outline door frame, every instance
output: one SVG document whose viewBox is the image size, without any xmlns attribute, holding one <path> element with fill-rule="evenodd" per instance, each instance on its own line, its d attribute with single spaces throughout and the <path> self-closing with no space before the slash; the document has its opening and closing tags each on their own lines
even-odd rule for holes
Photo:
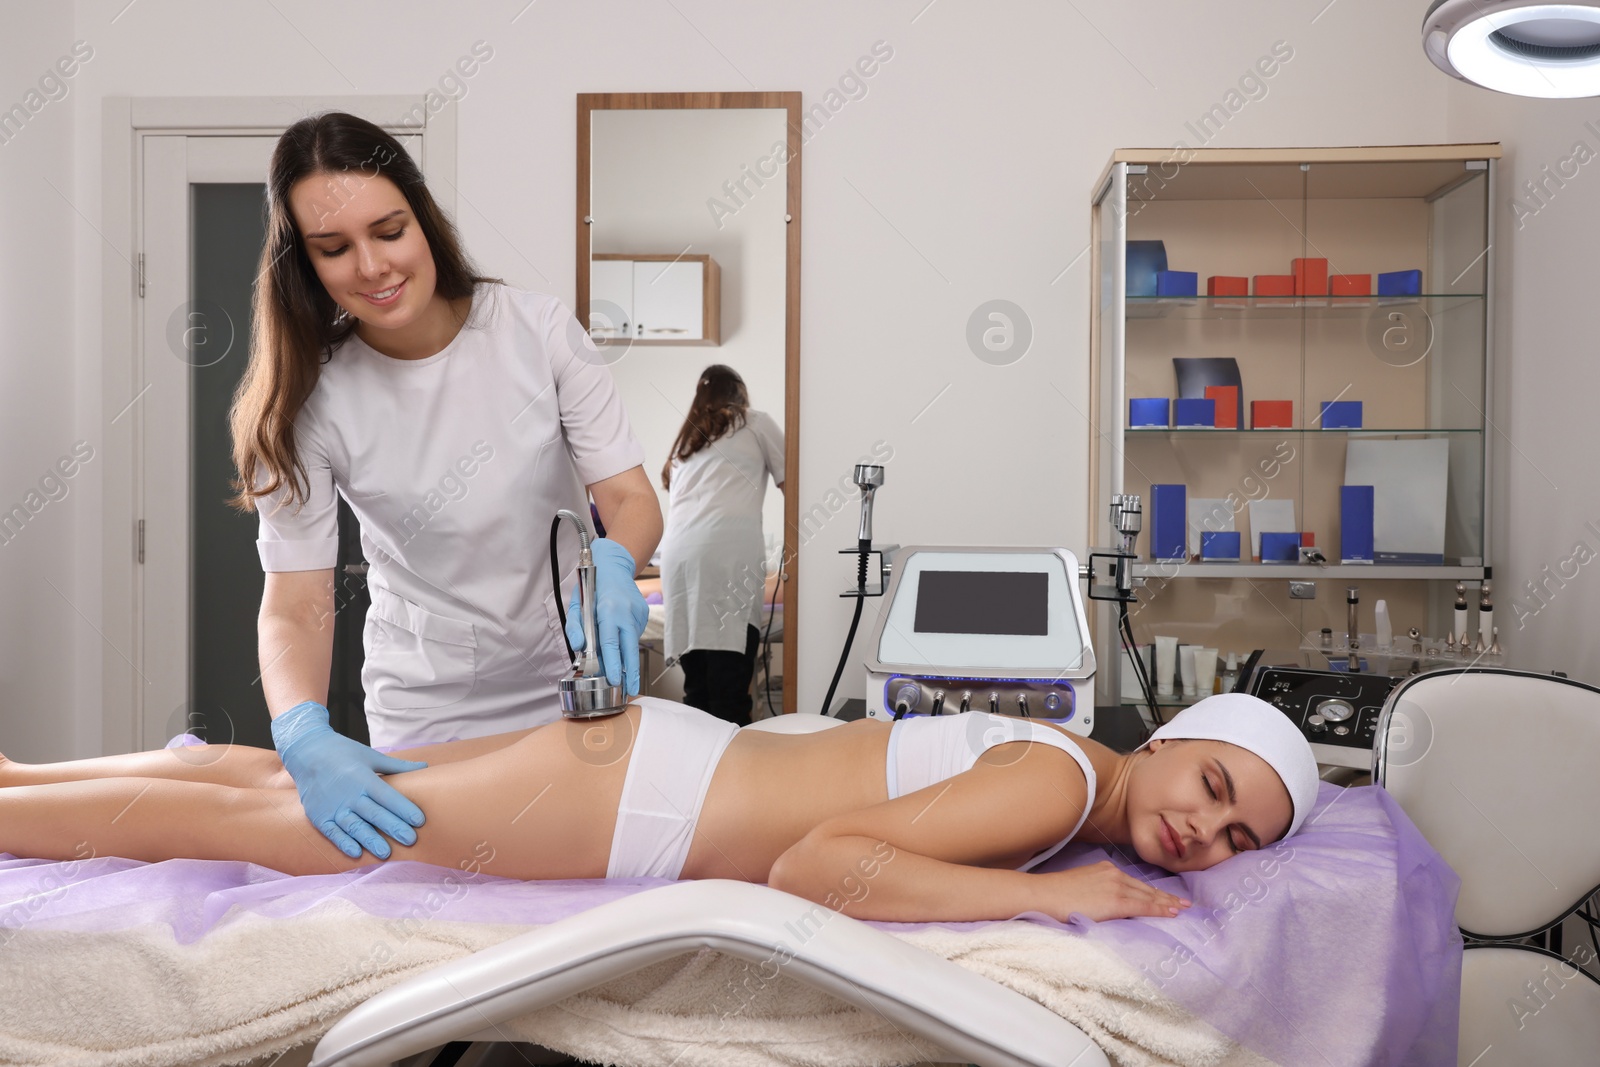
<svg viewBox="0 0 1600 1067">
<path fill-rule="evenodd" d="M 100 541 L 101 587 L 101 753 L 121 753 L 165 743 L 166 738 L 149 737 L 143 725 L 145 684 L 136 666 L 143 658 L 141 568 L 137 556 L 137 532 L 141 506 L 138 419 L 128 417 L 139 401 L 146 309 L 140 293 L 140 263 L 145 241 L 139 225 L 143 210 L 142 164 L 147 136 L 254 136 L 277 134 L 306 115 L 337 109 L 366 118 L 396 135 L 422 137 L 422 169 L 436 201 L 453 216 L 456 208 L 457 114 L 452 104 L 431 113 L 423 96 L 375 95 L 371 96 L 177 97 L 106 97 L 102 102 L 102 176 L 101 235 L 112 250 L 101 256 L 102 330 L 99 400 L 104 426 Z"/>
</svg>

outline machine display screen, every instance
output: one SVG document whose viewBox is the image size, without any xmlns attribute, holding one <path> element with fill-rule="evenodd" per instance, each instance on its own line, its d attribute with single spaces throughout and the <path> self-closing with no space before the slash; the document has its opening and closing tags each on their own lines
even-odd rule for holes
<svg viewBox="0 0 1600 1067">
<path fill-rule="evenodd" d="M 927 571 L 920 572 L 913 628 L 919 633 L 976 634 L 1027 636 L 1048 636 L 1048 574 L 1044 572 L 962 571 Z"/>
</svg>

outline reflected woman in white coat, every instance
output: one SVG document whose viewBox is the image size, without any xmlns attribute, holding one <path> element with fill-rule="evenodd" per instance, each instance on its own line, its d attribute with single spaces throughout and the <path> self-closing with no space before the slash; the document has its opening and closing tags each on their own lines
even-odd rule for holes
<svg viewBox="0 0 1600 1067">
<path fill-rule="evenodd" d="M 768 476 L 782 492 L 784 485 L 784 433 L 767 413 L 751 409 L 746 385 L 738 373 L 724 364 L 708 366 L 697 381 L 695 397 L 662 471 L 662 483 L 670 495 L 661 553 L 662 595 L 665 607 L 664 651 L 684 669 L 684 702 L 737 725 L 749 723 L 752 704 L 750 692 L 766 583 L 762 509 Z"/>
<path fill-rule="evenodd" d="M 231 412 L 238 508 L 260 514 L 258 549 L 266 579 L 258 626 L 263 689 L 277 750 L 313 825 L 349 857 L 390 855 L 382 834 L 410 846 L 424 813 L 377 776 L 419 768 L 333 731 L 326 708 L 334 614 L 349 598 L 349 586 L 335 587 L 338 492 L 360 521 L 371 603 L 363 635 L 365 715 L 373 747 L 408 747 L 532 728 L 559 718 L 557 683 L 570 669 L 551 578 L 549 527 L 558 508 L 585 512 L 591 495 L 611 536 L 595 542 L 600 656 L 611 681 L 638 693 L 638 639 L 649 613 L 634 581 L 635 561 L 650 559 L 662 530 L 659 502 L 642 468 L 643 454 L 607 370 L 585 331 L 559 300 L 478 275 L 408 152 L 381 127 L 336 111 L 306 118 L 285 130 L 274 151 L 268 182 L 268 234 L 255 291 L 251 356 Z M 562 524 L 560 556 L 568 586 L 579 546 L 571 524 Z"/>
</svg>

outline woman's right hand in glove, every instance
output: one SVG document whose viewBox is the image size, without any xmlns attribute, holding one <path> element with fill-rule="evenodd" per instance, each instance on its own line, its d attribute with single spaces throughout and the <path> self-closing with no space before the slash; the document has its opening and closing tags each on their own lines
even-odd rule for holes
<svg viewBox="0 0 1600 1067">
<path fill-rule="evenodd" d="M 285 768 L 293 779 L 310 823 L 351 859 L 360 859 L 364 848 L 382 861 L 392 854 L 380 831 L 402 844 L 412 846 L 416 840 L 414 828 L 425 822 L 421 809 L 378 776 L 425 768 L 427 763 L 393 758 L 332 730 L 326 707 L 308 700 L 283 713 L 271 722 L 274 743 Z"/>
</svg>

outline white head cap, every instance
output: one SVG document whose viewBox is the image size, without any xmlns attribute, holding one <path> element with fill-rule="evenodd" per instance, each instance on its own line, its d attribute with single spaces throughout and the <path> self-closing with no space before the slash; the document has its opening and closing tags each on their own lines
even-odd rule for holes
<svg viewBox="0 0 1600 1067">
<path fill-rule="evenodd" d="M 1281 779 L 1291 798 L 1293 813 L 1285 838 L 1297 832 L 1317 799 L 1320 777 L 1316 761 L 1308 741 L 1284 712 L 1264 700 L 1243 693 L 1228 693 L 1207 697 L 1184 709 L 1169 722 L 1154 731 L 1150 739 L 1197 739 L 1227 742 L 1250 751 L 1268 763 Z"/>
</svg>

